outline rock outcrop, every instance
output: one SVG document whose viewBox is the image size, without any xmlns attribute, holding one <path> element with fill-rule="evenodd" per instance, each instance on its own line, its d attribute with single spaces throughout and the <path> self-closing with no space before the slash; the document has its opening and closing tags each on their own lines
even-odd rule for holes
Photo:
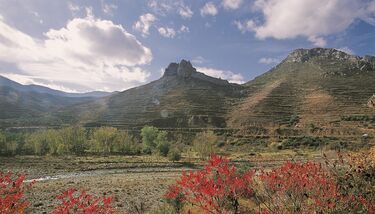
<svg viewBox="0 0 375 214">
<path fill-rule="evenodd" d="M 192 66 L 191 62 L 183 59 L 180 63 L 170 63 L 168 67 L 165 69 L 164 76 L 175 76 L 181 79 L 188 80 L 200 80 L 223 86 L 230 85 L 234 85 L 225 80 L 221 79 L 212 77 L 204 74 L 204 73 L 199 72 Z"/>
<path fill-rule="evenodd" d="M 366 56 L 362 57 L 349 54 L 345 52 L 339 50 L 328 48 L 314 48 L 312 49 L 298 49 L 292 52 L 282 63 L 289 63 L 311 64 L 317 67 L 322 71 L 321 75 L 325 77 L 332 76 L 347 76 L 358 75 L 362 73 L 375 73 L 375 57 L 371 56 Z"/>
</svg>

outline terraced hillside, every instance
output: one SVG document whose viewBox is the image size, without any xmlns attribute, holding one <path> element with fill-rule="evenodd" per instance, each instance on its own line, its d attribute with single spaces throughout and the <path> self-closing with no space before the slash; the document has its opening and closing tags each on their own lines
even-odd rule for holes
<svg viewBox="0 0 375 214">
<path fill-rule="evenodd" d="M 370 99 L 375 92 L 375 57 L 368 56 L 364 57 L 353 56 L 334 49 L 314 48 L 316 49 L 297 49 L 278 65 L 268 72 L 245 84 L 247 94 L 228 114 L 228 127 L 237 128 L 244 130 L 265 129 L 263 134 L 270 135 L 278 135 L 270 130 L 278 130 L 282 127 L 290 130 L 288 135 L 301 135 L 310 134 L 311 130 L 322 135 L 347 135 L 374 132 L 375 110 L 370 104 Z"/>
<path fill-rule="evenodd" d="M 225 116 L 230 105 L 234 103 L 241 95 L 243 87 L 239 85 L 228 83 L 228 81 L 207 76 L 202 73 L 196 71 L 188 61 L 182 60 L 179 64 L 175 63 L 171 63 L 165 71 L 163 77 L 146 85 L 130 89 L 114 95 L 101 99 L 61 110 L 55 116 L 63 120 L 64 123 L 74 123 L 78 122 L 87 126 L 92 126 L 107 125 L 124 128 L 135 128 L 144 126 L 146 124 L 165 128 L 192 127 L 204 128 L 205 127 L 226 127 Z"/>
</svg>

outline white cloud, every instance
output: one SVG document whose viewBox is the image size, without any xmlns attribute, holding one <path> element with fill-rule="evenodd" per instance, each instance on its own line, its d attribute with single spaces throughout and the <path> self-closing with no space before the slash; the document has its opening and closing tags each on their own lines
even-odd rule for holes
<svg viewBox="0 0 375 214">
<path fill-rule="evenodd" d="M 200 12 L 202 16 L 206 16 L 209 15 L 213 16 L 217 15 L 218 11 L 218 10 L 213 2 L 208 2 L 201 8 Z"/>
<path fill-rule="evenodd" d="M 181 17 L 186 18 L 190 18 L 192 17 L 194 13 L 193 12 L 190 8 L 191 7 L 189 7 L 185 5 L 181 5 L 179 8 L 179 13 Z"/>
<path fill-rule="evenodd" d="M 327 43 L 327 41 L 322 37 L 313 36 L 309 36 L 308 39 L 308 41 L 312 42 L 315 46 L 320 47 L 325 47 Z"/>
<path fill-rule="evenodd" d="M 207 61 L 204 57 L 200 56 L 195 57 L 193 60 L 192 58 L 192 63 L 195 64 L 201 64 Z"/>
<path fill-rule="evenodd" d="M 187 26 L 183 25 L 182 25 L 179 30 L 178 32 L 181 33 L 186 33 L 190 32 L 190 30 Z"/>
<path fill-rule="evenodd" d="M 236 83 L 241 84 L 245 82 L 243 76 L 240 74 L 233 73 L 232 71 L 223 70 L 211 68 L 205 67 L 197 67 L 197 71 L 201 72 L 207 75 L 218 78 L 225 79 L 232 83 Z"/>
<path fill-rule="evenodd" d="M 345 46 L 345 47 L 338 48 L 337 50 L 344 52 L 351 55 L 355 55 L 355 52 L 351 49 L 350 48 Z"/>
<path fill-rule="evenodd" d="M 73 2 L 68 2 L 68 8 L 74 16 L 77 12 L 79 12 L 80 11 L 80 7 L 79 6 L 72 3 Z"/>
<path fill-rule="evenodd" d="M 147 13 L 140 16 L 138 21 L 135 22 L 133 26 L 134 29 L 141 32 L 143 37 L 147 37 L 149 34 L 149 30 L 152 25 L 156 20 L 156 18 L 153 14 L 149 13 Z"/>
<path fill-rule="evenodd" d="M 148 3 L 148 7 L 156 14 L 164 16 L 170 13 L 178 13 L 182 18 L 187 19 L 192 17 L 194 13 L 191 9 L 190 6 L 186 5 L 183 0 L 149 0 Z"/>
<path fill-rule="evenodd" d="M 234 23 L 237 27 L 242 33 L 249 32 L 253 32 L 256 27 L 256 25 L 254 21 L 252 20 L 248 20 L 243 22 L 238 21 L 234 21 Z"/>
<path fill-rule="evenodd" d="M 142 70 L 141 65 L 148 64 L 152 59 L 152 55 L 151 51 L 140 43 L 135 36 L 129 33 L 120 25 L 116 25 L 112 21 L 96 19 L 91 13 L 85 18 L 76 18 L 69 21 L 65 27 L 58 29 L 51 29 L 45 33 L 45 39 L 36 39 L 8 25 L 2 20 L 0 20 L 0 51 L 0 61 L 16 65 L 18 71 L 13 71 L 13 74 L 18 74 L 17 79 L 27 78 L 36 83 L 58 89 L 65 88 L 66 91 L 113 90 L 122 90 L 137 85 L 146 81 L 150 74 L 146 71 Z"/>
<path fill-rule="evenodd" d="M 280 62 L 280 60 L 276 58 L 268 58 L 262 57 L 264 58 L 259 59 L 259 63 L 264 64 L 276 64 Z"/>
<path fill-rule="evenodd" d="M 245 31 L 254 31 L 257 38 L 260 39 L 272 38 L 279 39 L 286 39 L 295 38 L 301 36 L 305 37 L 316 46 L 326 46 L 325 36 L 344 31 L 357 19 L 361 19 L 375 25 L 375 20 L 373 17 L 375 10 L 375 2 L 364 0 L 328 0 L 324 1 L 310 0 L 256 0 L 254 4 L 254 10 L 261 12 L 262 16 L 254 20 L 264 20 L 262 23 L 254 21 L 248 25 L 242 25 Z M 243 32 L 244 30 L 239 29 Z"/>
<path fill-rule="evenodd" d="M 222 4 L 224 8 L 225 9 L 230 10 L 234 10 L 239 8 L 243 2 L 242 0 L 223 0 L 222 3 Z"/>
<path fill-rule="evenodd" d="M 102 11 L 106 14 L 111 15 L 109 16 L 113 16 L 114 9 L 115 11 L 118 7 L 116 5 L 112 4 L 108 4 L 103 1 L 105 0 L 102 0 L 101 3 L 102 7 Z"/>
<path fill-rule="evenodd" d="M 174 38 L 176 36 L 176 32 L 173 28 L 167 27 L 162 27 L 158 28 L 158 30 L 159 34 L 163 36 L 163 37 L 170 38 Z"/>
</svg>

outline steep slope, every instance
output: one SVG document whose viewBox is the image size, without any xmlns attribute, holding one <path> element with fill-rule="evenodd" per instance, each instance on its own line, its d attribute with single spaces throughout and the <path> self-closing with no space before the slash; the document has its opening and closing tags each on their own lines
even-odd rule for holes
<svg viewBox="0 0 375 214">
<path fill-rule="evenodd" d="M 131 128 L 140 127 L 146 124 L 153 125 L 160 127 L 195 127 L 199 128 L 210 127 L 226 127 L 225 116 L 227 112 L 228 106 L 241 96 L 242 86 L 235 84 L 228 83 L 228 81 L 207 76 L 202 73 L 196 71 L 188 61 L 182 60 L 179 64 L 175 63 L 171 63 L 166 70 L 162 78 L 140 87 L 130 89 L 108 97 L 62 110 L 57 113 L 57 118 L 62 118 L 65 123 L 78 122 L 89 126 L 106 125 Z"/>
<path fill-rule="evenodd" d="M 233 128 L 250 129 L 254 127 L 262 127 L 268 129 L 280 127 L 293 127 L 297 133 L 307 133 L 306 129 L 313 126 L 322 128 L 326 132 L 335 132 L 339 126 L 341 130 L 349 129 L 361 123 L 361 117 L 370 122 L 370 126 L 363 128 L 363 132 L 367 132 L 368 128 L 372 129 L 371 120 L 375 120 L 375 110 L 369 106 L 371 96 L 375 93 L 375 57 L 367 56 L 363 57 L 353 56 L 334 49 L 314 48 L 316 49 L 298 49 L 293 52 L 277 66 L 264 74 L 245 84 L 248 95 L 237 104 L 228 115 L 228 126 Z M 348 121 L 355 122 L 349 125 Z"/>
</svg>

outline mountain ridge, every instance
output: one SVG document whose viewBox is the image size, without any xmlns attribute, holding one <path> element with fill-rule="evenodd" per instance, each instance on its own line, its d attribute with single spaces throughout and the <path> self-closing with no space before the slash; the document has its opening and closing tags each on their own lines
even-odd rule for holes
<svg viewBox="0 0 375 214">
<path fill-rule="evenodd" d="M 221 79 L 208 76 L 200 72 L 188 61 L 182 60 L 178 63 L 170 63 L 161 78 L 152 82 L 105 97 L 67 105 L 49 112 L 42 117 L 41 121 L 53 121 L 54 125 L 80 124 L 86 126 L 112 126 L 124 128 L 138 128 L 148 124 L 160 127 L 195 128 L 213 128 L 246 129 L 255 125 L 267 128 L 275 126 L 289 126 L 306 127 L 310 124 L 315 124 L 324 127 L 351 115 L 365 114 L 372 118 L 373 110 L 371 97 L 375 92 L 375 74 L 374 63 L 375 57 L 371 56 L 360 57 L 351 55 L 335 49 L 319 48 L 312 49 L 297 49 L 291 53 L 279 64 L 253 80 L 241 85 L 232 83 Z M 298 120 L 290 122 L 293 118 Z M 38 124 L 47 124 L 42 122 Z"/>
<path fill-rule="evenodd" d="M 117 92 L 112 92 L 96 91 L 80 93 L 71 93 L 49 88 L 49 87 L 34 84 L 26 85 L 22 84 L 0 75 L 0 86 L 9 86 L 17 90 L 24 92 L 29 92 L 31 91 L 39 93 L 45 93 L 58 96 L 69 97 L 101 97 L 110 95 Z"/>
</svg>

